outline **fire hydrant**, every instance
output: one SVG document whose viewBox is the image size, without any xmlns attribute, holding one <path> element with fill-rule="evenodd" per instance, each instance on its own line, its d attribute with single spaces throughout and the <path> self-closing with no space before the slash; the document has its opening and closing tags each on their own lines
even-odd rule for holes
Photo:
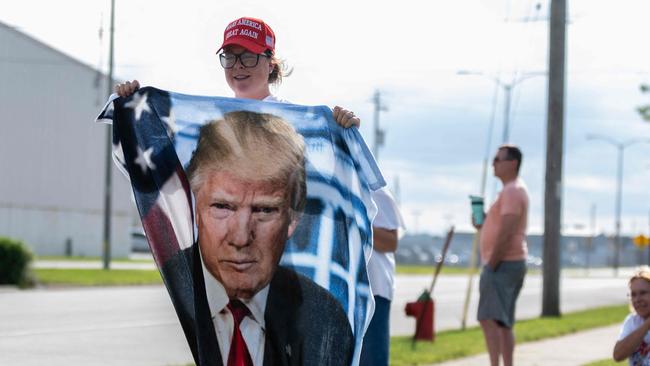
<svg viewBox="0 0 650 366">
<path fill-rule="evenodd" d="M 425 290 L 415 302 L 410 302 L 406 304 L 405 311 L 407 316 L 412 316 L 416 318 L 416 329 L 414 338 L 418 340 L 426 340 L 433 341 L 435 337 L 434 330 L 434 302 L 428 291 Z"/>
</svg>

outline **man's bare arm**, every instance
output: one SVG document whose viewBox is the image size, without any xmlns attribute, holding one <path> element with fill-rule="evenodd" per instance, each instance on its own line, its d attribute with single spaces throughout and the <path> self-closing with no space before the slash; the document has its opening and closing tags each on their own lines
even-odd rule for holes
<svg viewBox="0 0 650 366">
<path fill-rule="evenodd" d="M 383 228 L 373 227 L 373 249 L 379 252 L 395 252 L 397 248 L 398 238 L 397 230 L 391 230 Z"/>
</svg>

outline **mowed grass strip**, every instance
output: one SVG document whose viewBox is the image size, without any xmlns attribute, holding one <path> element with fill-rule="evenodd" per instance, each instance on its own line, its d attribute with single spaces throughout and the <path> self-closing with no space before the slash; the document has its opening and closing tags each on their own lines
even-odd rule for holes
<svg viewBox="0 0 650 366">
<path fill-rule="evenodd" d="M 396 273 L 402 275 L 430 275 L 433 279 L 433 274 L 435 271 L 435 265 L 404 265 L 398 264 L 396 267 Z M 440 274 L 445 275 L 469 275 L 470 271 L 470 267 L 459 267 L 443 266 L 441 270 Z M 540 274 L 540 270 L 536 268 L 529 267 L 527 270 L 527 274 L 532 275 Z M 478 277 L 480 274 L 480 269 L 476 269 L 474 274 Z"/>
<path fill-rule="evenodd" d="M 38 256 L 34 259 L 37 261 L 39 260 L 50 261 L 61 261 L 84 262 L 101 262 L 103 259 L 100 257 L 76 256 Z M 139 259 L 134 259 L 123 257 L 119 258 L 112 258 L 110 262 L 129 263 L 154 263 L 153 258 Z"/>
<path fill-rule="evenodd" d="M 396 265 L 396 274 L 415 275 L 428 275 L 432 276 L 435 271 L 435 265 Z M 465 267 L 447 267 L 443 266 L 441 270 L 441 274 L 450 275 L 465 275 L 469 274 L 469 268 Z"/>
<path fill-rule="evenodd" d="M 32 269 L 33 273 L 38 284 L 49 285 L 84 286 L 102 286 L 135 285 L 162 284 L 161 276 L 157 270 L 130 270 L 114 269 L 110 270 L 96 269 Z"/>
<path fill-rule="evenodd" d="M 479 327 L 472 327 L 464 331 L 458 330 L 443 331 L 436 334 L 435 342 L 418 341 L 412 349 L 412 337 L 391 337 L 391 344 L 390 365 L 409 365 L 430 364 L 452 359 L 465 357 L 486 352 L 482 332 Z M 516 338 L 518 344 L 574 333 L 580 331 L 622 322 L 629 311 L 628 305 L 620 305 L 593 309 L 565 314 L 557 318 L 536 318 L 517 322 L 514 329 Z"/>
<path fill-rule="evenodd" d="M 598 360 L 600 361 L 591 362 L 584 365 L 582 366 L 608 366 L 627 365 L 629 361 L 626 360 L 619 362 L 614 361 L 613 358 L 612 359 Z"/>
</svg>

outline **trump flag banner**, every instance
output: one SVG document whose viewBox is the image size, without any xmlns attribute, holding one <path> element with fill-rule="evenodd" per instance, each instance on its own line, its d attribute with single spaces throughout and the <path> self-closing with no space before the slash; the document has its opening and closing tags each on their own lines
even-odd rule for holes
<svg viewBox="0 0 650 366">
<path fill-rule="evenodd" d="M 175 309 L 197 365 L 222 365 L 208 302 L 197 239 L 193 195 L 185 172 L 196 146 L 201 126 L 221 118 L 228 112 L 245 111 L 272 114 L 288 121 L 304 139 L 307 201 L 301 220 L 285 247 L 280 264 L 308 278 L 329 292 L 338 302 L 346 315 L 354 336 L 355 348 L 351 364 L 358 364 L 363 335 L 372 315 L 374 304 L 368 281 L 366 267 L 372 248 L 372 219 L 377 212 L 370 193 L 384 186 L 385 182 L 372 156 L 356 128 L 343 129 L 333 119 L 331 110 L 325 106 L 304 106 L 281 103 L 218 97 L 193 96 L 144 87 L 126 99 L 112 96 L 98 117 L 97 122 L 113 123 L 114 162 L 130 181 L 141 220 L 151 250 Z"/>
</svg>

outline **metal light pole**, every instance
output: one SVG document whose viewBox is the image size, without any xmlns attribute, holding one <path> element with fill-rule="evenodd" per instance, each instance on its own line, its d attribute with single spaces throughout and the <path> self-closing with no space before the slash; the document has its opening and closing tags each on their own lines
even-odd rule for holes
<svg viewBox="0 0 650 366">
<path fill-rule="evenodd" d="M 589 275 L 590 261 L 590 255 L 593 248 L 593 242 L 596 235 L 596 211 L 597 207 L 596 204 L 592 203 L 590 211 L 590 231 L 587 244 L 586 253 L 586 272 L 587 276 Z"/>
<path fill-rule="evenodd" d="M 622 187 L 624 158 L 624 150 L 628 147 L 638 143 L 650 143 L 650 139 L 635 139 L 622 142 L 619 141 L 606 136 L 592 134 L 587 135 L 587 140 L 600 140 L 608 143 L 616 147 L 618 152 L 617 163 L 617 182 L 615 206 L 615 213 L 616 217 L 615 228 L 615 238 L 614 269 L 614 275 L 618 277 L 618 271 L 619 267 L 621 243 L 620 242 L 621 217 L 622 201 Z"/>
<path fill-rule="evenodd" d="M 102 249 L 103 267 L 104 271 L 110 269 L 111 245 L 111 222 L 112 200 L 112 125 L 107 125 L 105 153 L 105 173 L 103 223 L 103 245 Z M 107 92 L 109 98 L 112 93 L 113 83 L 114 24 L 114 16 L 115 0 L 111 0 L 111 16 L 109 32 L 110 36 L 109 49 L 109 65 L 107 79 Z"/>
<path fill-rule="evenodd" d="M 459 75 L 474 75 L 485 76 L 494 82 L 503 89 L 505 98 L 504 103 L 504 126 L 503 130 L 502 143 L 506 143 L 509 141 L 511 98 L 512 91 L 515 86 L 527 79 L 538 76 L 547 74 L 544 72 L 532 72 L 513 77 L 512 81 L 508 82 L 504 82 L 499 78 L 484 74 L 483 72 L 465 70 L 461 70 L 456 72 Z"/>
<path fill-rule="evenodd" d="M 378 162 L 378 152 L 380 147 L 383 146 L 385 138 L 385 131 L 380 128 L 379 123 L 380 112 L 388 110 L 387 106 L 383 103 L 379 90 L 375 90 L 372 101 L 374 105 L 374 129 L 373 152 L 374 157 Z"/>
</svg>

